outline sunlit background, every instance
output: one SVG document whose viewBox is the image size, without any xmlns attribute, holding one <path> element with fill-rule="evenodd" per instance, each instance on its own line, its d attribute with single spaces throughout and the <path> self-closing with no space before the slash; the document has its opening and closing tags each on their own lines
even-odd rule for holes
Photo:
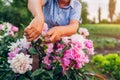
<svg viewBox="0 0 120 80">
<path fill-rule="evenodd" d="M 84 1 L 87 3 L 88 7 L 87 7 L 89 15 L 88 16 L 89 19 L 92 20 L 93 20 L 94 17 L 96 20 L 97 23 L 98 21 L 98 10 L 100 6 L 101 10 L 101 19 L 106 19 L 110 21 L 109 16 L 108 6 L 109 8 L 108 4 L 109 6 L 109 0 L 81 0 Z M 116 5 L 115 14 L 113 18 L 114 19 L 118 18 L 117 17 L 120 13 L 120 0 L 116 0 Z"/>
</svg>

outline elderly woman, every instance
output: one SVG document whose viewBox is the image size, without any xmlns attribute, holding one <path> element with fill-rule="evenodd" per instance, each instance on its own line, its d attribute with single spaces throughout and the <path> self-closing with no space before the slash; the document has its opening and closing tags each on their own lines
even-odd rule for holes
<svg viewBox="0 0 120 80">
<path fill-rule="evenodd" d="M 31 41 L 35 39 L 41 34 L 42 28 L 44 24 L 44 22 L 48 24 L 49 30 L 46 34 L 46 35 L 44 36 L 49 38 L 45 41 L 48 42 L 54 42 L 58 40 L 63 36 L 69 36 L 76 33 L 77 31 L 77 29 L 79 25 L 80 16 L 81 12 L 81 5 L 79 1 L 77 0 L 28 0 L 28 7 L 34 17 L 34 18 L 31 22 L 27 27 L 25 30 L 25 34 L 29 42 L 30 41 Z"/>
<path fill-rule="evenodd" d="M 43 36 L 47 37 L 45 38 L 47 43 L 52 42 L 54 42 L 58 40 L 63 36 L 69 36 L 76 33 L 77 31 L 77 27 L 78 29 L 79 24 L 81 9 L 81 5 L 79 1 L 77 0 L 28 0 L 28 7 L 34 17 L 34 18 L 31 22 L 27 27 L 25 30 L 25 35 L 29 42 L 30 41 L 31 41 L 35 39 L 41 34 L 43 26 L 44 26 L 44 23 L 47 23 L 49 28 L 49 31 Z M 33 56 L 33 71 L 39 68 L 39 60 L 37 55 L 33 55 L 32 58 Z"/>
</svg>

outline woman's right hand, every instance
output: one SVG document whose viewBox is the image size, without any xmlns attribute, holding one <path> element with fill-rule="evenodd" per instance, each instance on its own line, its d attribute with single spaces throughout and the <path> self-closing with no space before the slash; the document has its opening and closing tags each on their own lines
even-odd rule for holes
<svg viewBox="0 0 120 80">
<path fill-rule="evenodd" d="M 44 21 L 40 18 L 42 17 L 37 16 L 35 17 L 34 18 L 29 25 L 25 28 L 25 32 L 24 33 L 26 37 L 29 42 L 36 39 L 41 33 L 42 32 L 42 28 L 44 24 Z"/>
</svg>

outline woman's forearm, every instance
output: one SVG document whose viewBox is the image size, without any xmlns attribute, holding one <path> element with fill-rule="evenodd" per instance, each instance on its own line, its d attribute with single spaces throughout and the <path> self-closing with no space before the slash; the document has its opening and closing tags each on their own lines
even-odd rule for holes
<svg viewBox="0 0 120 80">
<path fill-rule="evenodd" d="M 44 4 L 43 0 L 28 0 L 28 8 L 34 17 L 32 21 L 30 23 L 25 29 L 25 35 L 28 41 L 30 41 L 34 40 L 39 37 L 40 33 L 41 34 L 43 26 L 44 26 L 44 16 L 42 10 L 43 2 Z"/>
<path fill-rule="evenodd" d="M 43 16 L 42 9 L 42 5 L 43 7 L 44 1 L 42 0 L 28 0 L 28 8 L 34 17 L 39 16 Z"/>
<path fill-rule="evenodd" d="M 77 21 L 71 21 L 69 25 L 66 26 L 62 26 L 64 27 L 62 36 L 70 36 L 76 33 L 79 26 L 79 22 Z"/>
</svg>

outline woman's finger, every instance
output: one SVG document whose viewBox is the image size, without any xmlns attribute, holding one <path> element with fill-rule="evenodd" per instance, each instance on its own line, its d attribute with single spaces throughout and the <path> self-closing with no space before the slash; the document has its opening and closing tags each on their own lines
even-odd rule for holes
<svg viewBox="0 0 120 80">
<path fill-rule="evenodd" d="M 42 37 L 44 37 L 46 41 L 50 41 L 47 39 L 51 37 L 50 36 L 53 34 L 50 30 L 50 32 L 45 33 L 47 34 L 42 34 Z"/>
<path fill-rule="evenodd" d="M 27 39 L 29 39 L 29 36 L 26 36 Z"/>
<path fill-rule="evenodd" d="M 56 36 L 58 35 L 54 34 L 49 38 L 50 42 L 54 42 L 56 40 Z"/>
<path fill-rule="evenodd" d="M 47 33 L 48 36 L 51 36 L 55 31 L 52 29 L 50 29 Z"/>
<path fill-rule="evenodd" d="M 32 26 L 27 26 L 25 29 L 26 34 L 28 31 L 28 30 L 32 29 Z"/>
<path fill-rule="evenodd" d="M 28 34 L 26 33 L 24 33 L 24 36 L 28 36 Z"/>
<path fill-rule="evenodd" d="M 27 31 L 27 34 L 30 35 L 33 33 L 35 33 L 35 30 L 31 29 Z"/>
<path fill-rule="evenodd" d="M 30 42 L 36 39 L 37 37 L 38 39 L 38 35 L 34 35 L 34 36 L 28 39 L 26 39 Z"/>
<path fill-rule="evenodd" d="M 36 36 L 40 36 L 38 35 L 34 32 L 29 35 L 30 38 L 34 38 Z"/>
</svg>

